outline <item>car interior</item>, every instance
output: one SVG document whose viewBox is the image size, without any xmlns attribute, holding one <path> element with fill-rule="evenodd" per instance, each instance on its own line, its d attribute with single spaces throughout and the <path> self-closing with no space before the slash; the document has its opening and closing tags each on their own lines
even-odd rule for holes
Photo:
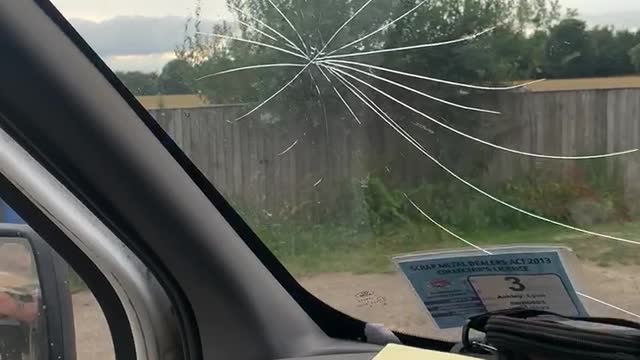
<svg viewBox="0 0 640 360">
<path fill-rule="evenodd" d="M 433 351 L 399 358 L 439 359 L 444 353 L 459 352 L 460 346 L 479 347 L 471 355 L 480 358 L 499 358 L 495 349 L 477 344 L 431 339 L 400 331 L 392 331 L 335 309 L 302 286 L 230 203 L 157 122 L 53 4 L 46 0 L 0 1 L 0 181 L 0 197 L 29 225 L 0 226 L 0 238 L 25 237 L 35 250 L 40 277 L 52 276 L 58 288 L 41 283 L 45 300 L 49 351 L 34 358 L 76 359 L 72 316 L 69 312 L 70 295 L 64 291 L 51 295 L 68 284 L 62 278 L 62 259 L 82 279 L 99 304 L 111 335 L 115 359 L 373 360 L 388 344 Z M 581 332 L 577 337 L 593 342 L 612 341 L 623 350 L 637 344 L 637 334 L 602 336 Z M 487 318 L 472 318 L 464 331 L 486 327 Z M 600 324 L 639 329 L 635 322 L 602 320 Z M 508 329 L 534 326 L 527 323 L 506 322 Z M 558 326 L 556 339 L 564 339 L 566 327 Z M 518 319 L 542 314 L 515 314 Z M 449 286 L 445 280 L 432 286 Z M 630 359 L 621 353 L 617 359 Z M 586 320 L 577 316 L 570 320 Z"/>
</svg>

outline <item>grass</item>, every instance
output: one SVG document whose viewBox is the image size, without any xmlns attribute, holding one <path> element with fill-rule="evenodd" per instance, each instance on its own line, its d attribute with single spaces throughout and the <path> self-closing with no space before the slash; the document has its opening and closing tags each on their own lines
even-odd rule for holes
<svg viewBox="0 0 640 360">
<path fill-rule="evenodd" d="M 427 225 L 408 224 L 379 235 L 370 231 L 360 231 L 332 226 L 316 226 L 308 229 L 282 226 L 266 229 L 260 229 L 260 234 L 277 256 L 291 272 L 298 276 L 304 276 L 322 273 L 341 272 L 364 273 L 382 273 L 394 271 L 391 256 L 412 252 L 465 247 L 460 241 Z M 574 250 L 579 259 L 597 264 L 604 267 L 614 265 L 640 265 L 640 252 L 635 245 L 583 234 L 549 225 L 521 230 L 504 231 L 496 230 L 486 230 L 479 232 L 462 234 L 464 238 L 480 246 L 548 244 L 568 246 Z M 640 239 L 640 223 L 626 223 L 624 224 L 609 224 L 596 226 L 591 230 L 631 239 Z"/>
<path fill-rule="evenodd" d="M 614 264 L 627 265 L 640 265 L 640 252 L 637 245 L 602 238 L 552 226 L 545 226 L 538 228 L 520 231 L 478 234 L 477 238 L 480 244 L 492 245 L 521 244 L 548 244 L 563 245 L 572 248 L 580 260 L 596 263 L 602 266 L 609 266 Z M 626 223 L 624 224 L 608 224 L 596 226 L 593 231 L 629 239 L 640 239 L 640 223 Z"/>
<path fill-rule="evenodd" d="M 359 274 L 372 273 L 386 273 L 395 271 L 391 259 L 395 255 L 413 252 L 465 247 L 460 241 L 430 226 L 423 224 L 407 224 L 380 234 L 372 231 L 351 229 L 339 226 L 323 225 L 308 227 L 278 225 L 258 228 L 259 234 L 278 258 L 295 276 L 309 276 L 314 274 L 347 272 Z M 481 247 L 518 244 L 523 245 L 542 244 L 563 245 L 572 248 L 579 259 L 605 267 L 616 265 L 640 265 L 640 252 L 636 245 L 623 243 L 579 233 L 550 225 L 520 230 L 484 230 L 480 232 L 460 234 L 466 239 Z M 640 239 L 640 221 L 620 224 L 609 224 L 597 226 L 591 230 L 629 239 Z M 74 294 L 88 289 L 76 273 L 70 270 L 69 277 L 70 290 Z"/>
<path fill-rule="evenodd" d="M 416 206 L 426 205 L 427 209 L 435 209 L 431 215 L 438 222 L 479 246 L 548 244 L 569 246 L 583 260 L 603 266 L 640 264 L 640 255 L 635 245 L 585 234 L 542 222 L 508 208 L 458 183 L 446 182 L 434 182 L 403 189 L 388 183 L 383 177 L 369 176 L 364 187 L 359 183 L 362 199 L 349 213 L 317 218 L 318 224 L 308 225 L 309 219 L 281 216 L 266 218 L 259 213 L 240 211 L 279 259 L 297 276 L 331 272 L 373 273 L 393 271 L 391 256 L 412 252 L 465 247 L 463 242 L 447 234 L 422 217 L 406 196 L 416 201 Z M 491 184 L 487 191 L 523 209 L 560 223 L 575 224 L 600 224 L 587 227 L 592 231 L 629 239 L 640 239 L 640 214 L 633 210 L 634 197 L 630 197 L 618 171 L 610 172 L 608 161 L 596 161 L 573 169 L 570 177 L 564 180 L 550 173 L 538 172 L 500 184 Z M 235 204 L 237 208 L 251 210 L 250 206 Z"/>
<path fill-rule="evenodd" d="M 394 255 L 442 249 L 461 248 L 466 246 L 458 240 L 427 224 L 406 223 L 377 232 L 364 228 L 357 229 L 334 225 L 323 225 L 307 226 L 282 224 L 257 227 L 258 235 L 293 274 L 298 277 L 324 273 L 348 272 L 357 274 L 386 273 L 395 271 L 391 259 Z M 640 252 L 636 245 L 619 242 L 580 233 L 551 225 L 546 225 L 519 230 L 487 229 L 474 232 L 459 233 L 466 239 L 481 247 L 508 245 L 546 244 L 567 246 L 573 249 L 579 259 L 605 267 L 616 265 L 640 265 Z M 597 225 L 590 230 L 629 239 L 640 239 L 640 222 Z M 86 290 L 86 285 L 72 270 L 69 275 L 70 292 L 75 293 Z"/>
<path fill-rule="evenodd" d="M 347 272 L 359 274 L 393 272 L 392 256 L 414 252 L 461 248 L 466 246 L 458 240 L 426 224 L 413 224 L 409 223 L 381 233 L 361 229 L 357 230 L 342 226 L 322 225 L 307 227 L 278 225 L 257 227 L 259 236 L 292 273 L 297 276 L 309 276 L 314 274 Z M 481 247 L 505 245 L 522 245 L 545 244 L 568 246 L 573 249 L 579 259 L 605 267 L 616 265 L 640 265 L 640 250 L 637 245 L 619 242 L 579 233 L 550 225 L 521 230 L 485 230 L 477 232 L 460 233 L 464 238 Z M 640 222 L 599 225 L 590 230 L 629 239 L 640 239 Z M 69 283 L 71 292 L 76 293 L 88 289 L 76 273 L 70 270 Z"/>
</svg>

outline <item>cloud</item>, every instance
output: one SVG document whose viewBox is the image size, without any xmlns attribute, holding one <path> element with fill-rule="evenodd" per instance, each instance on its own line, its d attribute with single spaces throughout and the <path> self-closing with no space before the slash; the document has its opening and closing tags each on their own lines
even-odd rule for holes
<svg viewBox="0 0 640 360">
<path fill-rule="evenodd" d="M 119 16 L 141 16 L 152 17 L 175 16 L 186 16 L 193 14 L 196 3 L 196 0 L 98 0 L 94 1 L 84 0 L 51 0 L 53 4 L 57 7 L 66 18 L 79 18 L 97 20 L 101 20 L 113 18 Z M 227 0 L 202 0 L 202 13 L 204 17 L 211 19 L 229 18 L 229 13 L 227 10 Z"/>
<path fill-rule="evenodd" d="M 69 19 L 72 24 L 102 58 L 115 70 L 159 71 L 163 65 L 174 58 L 172 54 L 178 45 L 182 44 L 184 37 L 184 28 L 188 17 L 180 16 L 151 17 L 147 16 L 118 16 L 103 21 L 99 21 L 77 18 Z M 583 16 L 590 25 L 597 25 L 612 24 L 619 28 L 639 29 L 640 25 L 638 21 L 640 17 L 640 11 L 631 10 L 626 12 L 592 14 Z M 219 20 L 208 20 L 202 22 L 201 31 L 209 31 Z"/>
<path fill-rule="evenodd" d="M 94 49 L 98 54 L 104 58 L 118 56 L 146 55 L 155 54 L 163 54 L 174 51 L 177 46 L 182 43 L 184 36 L 184 28 L 187 18 L 175 16 L 159 17 L 127 16 L 121 16 L 99 22 L 82 19 L 70 19 L 70 21 L 77 30 Z M 215 22 L 204 20 L 200 29 L 207 31 L 213 27 Z"/>
<path fill-rule="evenodd" d="M 175 54 L 172 52 L 167 52 L 165 53 L 158 53 L 142 55 L 122 55 L 105 57 L 104 59 L 108 66 L 114 71 L 131 71 L 154 72 L 159 73 L 166 64 L 175 58 Z"/>
<path fill-rule="evenodd" d="M 623 29 L 636 30 L 640 29 L 640 11 L 631 11 L 627 12 L 621 12 L 607 13 L 588 15 L 582 17 L 591 25 L 611 25 L 619 29 Z"/>
<path fill-rule="evenodd" d="M 560 2 L 563 7 L 574 8 L 579 10 L 580 14 L 591 15 L 595 15 L 607 12 L 615 12 L 624 13 L 632 11 L 640 11 L 640 3 L 636 0 L 609 0 L 605 1 L 601 0 L 561 0 Z"/>
</svg>

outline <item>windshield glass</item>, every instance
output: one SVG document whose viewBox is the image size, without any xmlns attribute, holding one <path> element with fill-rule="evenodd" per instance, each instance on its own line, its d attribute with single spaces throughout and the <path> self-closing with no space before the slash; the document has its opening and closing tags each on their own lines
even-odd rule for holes
<svg viewBox="0 0 640 360">
<path fill-rule="evenodd" d="M 354 317 L 413 335 L 457 339 L 461 322 L 470 315 L 510 307 L 527 307 L 573 315 L 608 316 L 640 320 L 639 286 L 634 276 L 640 268 L 640 155 L 640 3 L 635 0 L 294 0 L 162 0 L 122 0 L 98 3 L 84 0 L 53 1 L 173 139 L 244 218 L 302 285 L 326 303 Z"/>
</svg>

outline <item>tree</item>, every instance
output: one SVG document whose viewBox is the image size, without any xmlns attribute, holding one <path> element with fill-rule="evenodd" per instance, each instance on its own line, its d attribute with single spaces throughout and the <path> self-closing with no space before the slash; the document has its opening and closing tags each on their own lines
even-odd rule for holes
<svg viewBox="0 0 640 360">
<path fill-rule="evenodd" d="M 187 61 L 179 59 L 175 59 L 166 64 L 163 68 L 161 73 L 158 78 L 158 88 L 162 94 L 193 94 L 194 90 L 192 85 L 194 76 L 193 77 L 194 72 L 193 68 Z"/>
<path fill-rule="evenodd" d="M 594 53 L 593 44 L 586 29 L 586 23 L 581 20 L 571 18 L 562 21 L 550 30 L 549 38 L 545 46 L 545 71 L 550 77 L 561 78 L 572 78 L 588 76 L 593 74 L 594 60 Z"/>
<path fill-rule="evenodd" d="M 185 23 L 184 32 L 184 39 L 182 44 L 176 47 L 175 52 L 176 58 L 187 62 L 193 66 L 197 66 L 210 59 L 218 57 L 220 53 L 225 51 L 225 44 L 224 40 L 205 34 L 210 29 L 203 29 L 201 16 L 202 14 L 202 0 L 196 0 L 193 16 L 189 17 Z M 213 25 L 210 31 L 213 34 L 231 34 L 231 26 L 225 21 Z"/>
<path fill-rule="evenodd" d="M 561 6 L 559 0 L 553 0 L 549 1 L 545 0 L 536 0 L 532 1 L 526 0 L 518 0 L 517 6 L 515 8 L 515 15 L 519 31 L 524 31 L 532 25 L 539 30 L 547 30 L 558 22 L 561 18 Z M 567 9 L 567 16 L 571 16 L 575 17 L 577 14 L 575 10 L 571 9 Z"/>
<path fill-rule="evenodd" d="M 629 55 L 631 63 L 634 65 L 635 69 L 636 72 L 640 73 L 640 43 L 634 47 L 629 51 Z"/>
<path fill-rule="evenodd" d="M 595 58 L 593 72 L 590 76 L 612 76 L 633 73 L 633 66 L 628 55 L 629 51 L 635 44 L 635 35 L 627 31 L 621 31 L 615 32 L 611 27 L 597 27 L 589 31 L 589 36 L 593 42 Z"/>
<path fill-rule="evenodd" d="M 347 60 L 362 61 L 456 81 L 486 83 L 494 83 L 525 77 L 538 65 L 530 63 L 529 56 L 536 50 L 528 47 L 526 33 L 533 29 L 543 31 L 557 22 L 561 16 L 558 0 L 429 0 L 415 12 L 380 33 L 341 51 L 342 54 L 365 49 L 370 50 L 457 39 L 497 26 L 494 31 L 475 40 L 431 49 L 401 52 L 363 58 L 357 57 Z M 271 34 L 287 50 L 291 51 L 290 45 L 284 45 L 279 37 L 254 20 L 260 19 L 293 42 L 298 47 L 312 56 L 321 49 L 342 23 L 358 10 L 364 2 L 339 0 L 305 1 L 273 0 L 280 10 L 288 16 L 298 33 L 294 32 L 278 11 L 266 0 L 227 0 L 230 7 L 242 9 L 242 13 L 232 11 L 244 25 L 240 26 L 240 36 L 245 39 L 276 44 L 256 28 Z M 267 48 L 232 40 L 224 40 L 212 36 L 204 38 L 191 37 L 185 42 L 187 50 L 182 49 L 178 52 L 179 58 L 192 64 L 199 78 L 223 70 L 257 64 L 302 62 L 299 58 Z M 255 102 L 268 97 L 289 81 L 296 73 L 296 68 L 272 68 L 243 73 L 236 73 L 195 82 L 193 86 L 203 94 L 218 101 L 231 102 Z M 327 50 L 335 49 L 365 35 L 405 13 L 422 1 L 416 0 L 374 1 L 334 38 Z M 287 103 L 297 102 L 297 107 L 307 109 L 322 105 L 315 100 L 316 84 L 324 91 L 332 91 L 316 67 L 311 67 L 306 75 L 289 86 Z M 225 35 L 232 31 L 228 27 L 212 31 Z M 196 19 L 190 23 L 197 29 L 199 12 L 196 10 Z"/>
<path fill-rule="evenodd" d="M 544 78 L 546 76 L 544 68 L 545 62 L 545 46 L 548 40 L 548 32 L 543 30 L 539 30 L 524 39 L 523 52 L 522 57 L 527 60 L 524 60 L 522 66 L 523 79 L 529 78 L 536 79 Z"/>
<path fill-rule="evenodd" d="M 160 92 L 158 85 L 158 75 L 155 73 L 145 73 L 138 71 L 134 71 L 130 72 L 116 72 L 117 76 L 132 93 L 137 96 L 156 95 Z"/>
</svg>

